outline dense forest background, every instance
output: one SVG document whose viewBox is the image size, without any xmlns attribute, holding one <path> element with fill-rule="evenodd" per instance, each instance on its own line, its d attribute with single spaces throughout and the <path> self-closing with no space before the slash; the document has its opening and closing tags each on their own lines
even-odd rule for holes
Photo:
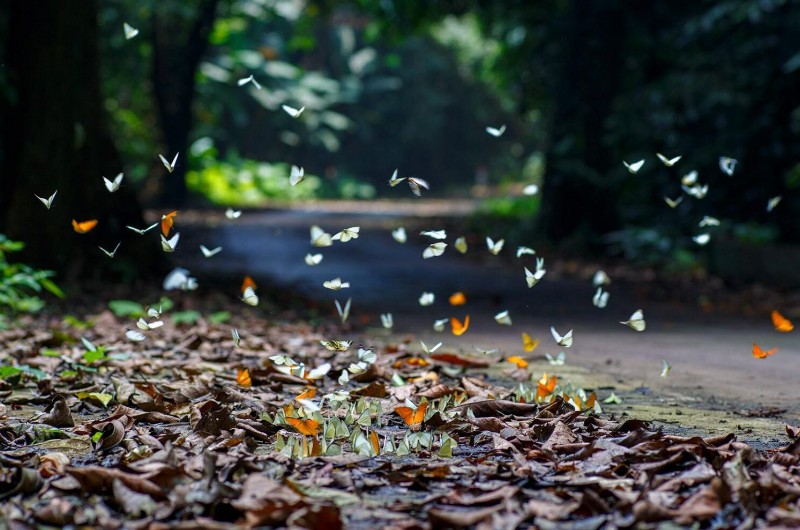
<svg viewBox="0 0 800 530">
<path fill-rule="evenodd" d="M 38 265 L 59 267 L 83 258 L 72 249 L 69 219 L 104 216 L 97 238 L 126 224 L 142 224 L 140 206 L 170 208 L 215 205 L 259 206 L 311 198 L 398 198 L 385 184 L 393 171 L 430 180 L 434 197 L 479 197 L 518 234 L 535 234 L 574 252 L 613 252 L 635 262 L 677 263 L 694 260 L 691 232 L 703 214 L 722 219 L 714 240 L 767 244 L 800 242 L 800 31 L 800 2 L 785 0 L 684 1 L 655 3 L 615 0 L 582 3 L 576 0 L 510 1 L 457 0 L 428 2 L 275 0 L 49 1 L 32 3 L 0 2 L 0 231 L 29 243 L 28 258 Z M 681 195 L 680 178 L 693 169 L 711 190 L 703 201 L 685 200 L 673 211 L 663 200 Z M 32 194 L 47 195 L 59 189 L 57 222 L 41 223 L 41 206 Z M 123 194 L 109 198 L 99 177 L 125 172 Z M 302 165 L 310 176 L 303 186 L 289 187 L 287 176 L 291 164 Z M 156 155 L 181 153 L 175 173 L 167 173 Z M 732 177 L 719 170 L 720 155 L 739 161 Z M 670 169 L 655 159 L 655 152 L 684 158 Z M 647 160 L 636 175 L 626 171 L 621 161 Z M 500 139 L 486 135 L 485 126 L 508 126 Z M 542 193 L 530 198 L 520 191 L 531 182 L 540 185 Z M 297 120 L 281 110 L 282 105 L 307 109 Z M 122 23 L 138 28 L 139 34 L 127 40 Z M 780 206 L 767 213 L 767 200 L 782 195 Z M 251 75 L 263 88 L 237 82 Z"/>
</svg>

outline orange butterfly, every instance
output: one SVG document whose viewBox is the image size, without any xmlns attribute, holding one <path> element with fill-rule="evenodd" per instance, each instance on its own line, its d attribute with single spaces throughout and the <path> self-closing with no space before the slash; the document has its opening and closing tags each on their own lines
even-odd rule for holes
<svg viewBox="0 0 800 530">
<path fill-rule="evenodd" d="M 513 356 L 506 359 L 507 362 L 515 364 L 518 368 L 523 369 L 527 367 L 528 366 L 528 362 L 526 360 L 519 356 Z"/>
<path fill-rule="evenodd" d="M 162 233 L 165 237 L 168 236 L 169 232 L 172 228 L 174 223 L 174 219 L 178 211 L 174 211 L 169 213 L 162 216 L 161 221 L 161 225 Z"/>
<path fill-rule="evenodd" d="M 466 315 L 463 324 L 457 319 L 455 317 L 451 317 L 450 322 L 452 328 L 452 332 L 455 336 L 459 336 L 465 333 L 469 327 L 470 319 L 469 315 Z"/>
<path fill-rule="evenodd" d="M 794 329 L 794 325 L 787 319 L 776 310 L 773 310 L 771 314 L 772 321 L 774 326 L 777 331 L 782 332 L 789 332 Z"/>
<path fill-rule="evenodd" d="M 244 387 L 252 387 L 252 382 L 251 377 L 247 368 L 243 369 L 238 369 L 236 379 L 238 384 Z"/>
<path fill-rule="evenodd" d="M 424 419 L 428 406 L 428 402 L 423 402 L 415 409 L 405 406 L 400 406 L 395 408 L 394 411 L 402 418 L 406 425 L 410 427 L 421 424 Z"/>
<path fill-rule="evenodd" d="M 537 383 L 537 400 L 541 399 L 553 393 L 557 384 L 558 380 L 557 376 L 548 377 L 548 374 L 545 372 L 543 376 Z"/>
<path fill-rule="evenodd" d="M 315 397 L 317 390 L 315 387 L 308 387 L 305 391 L 296 397 L 295 399 L 299 400 L 300 399 L 312 399 Z"/>
<path fill-rule="evenodd" d="M 773 348 L 769 350 L 765 351 L 754 342 L 752 353 L 754 357 L 759 359 L 763 359 L 777 352 L 779 348 Z"/>
<path fill-rule="evenodd" d="M 539 343 L 539 339 L 532 339 L 527 333 L 523 332 L 522 335 L 523 347 L 526 352 L 531 352 L 537 347 Z"/>
<path fill-rule="evenodd" d="M 84 234 L 90 231 L 98 224 L 98 220 L 88 220 L 80 222 L 73 219 L 72 224 L 74 231 L 80 234 Z"/>
<path fill-rule="evenodd" d="M 286 422 L 297 430 L 300 434 L 310 436 L 316 436 L 319 430 L 320 423 L 314 419 L 308 418 L 304 419 L 287 417 Z"/>
<path fill-rule="evenodd" d="M 380 448 L 379 439 L 376 431 L 372 430 L 369 435 L 369 440 L 376 455 L 380 453 Z"/>
<path fill-rule="evenodd" d="M 258 289 L 257 288 L 256 283 L 253 281 L 251 277 L 247 276 L 245 276 L 241 286 L 241 292 L 245 293 L 244 292 L 248 287 L 253 289 L 254 290 Z"/>
<path fill-rule="evenodd" d="M 449 298 L 449 302 L 452 306 L 456 306 L 465 305 L 467 301 L 465 294 L 462 292 L 457 292 L 452 294 Z"/>
</svg>

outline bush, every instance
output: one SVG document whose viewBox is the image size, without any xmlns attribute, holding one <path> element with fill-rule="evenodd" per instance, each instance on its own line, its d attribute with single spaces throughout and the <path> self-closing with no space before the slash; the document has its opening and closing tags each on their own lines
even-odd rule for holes
<svg viewBox="0 0 800 530">
<path fill-rule="evenodd" d="M 37 312 L 43 308 L 46 303 L 36 295 L 45 290 L 63 299 L 64 295 L 58 286 L 49 279 L 55 275 L 54 271 L 42 270 L 37 270 L 25 264 L 11 263 L 7 260 L 7 254 L 21 251 L 24 247 L 24 243 L 10 240 L 4 235 L 0 233 L 0 308 L 13 314 Z M 0 315 L 0 325 L 4 324 L 2 315 Z"/>
</svg>

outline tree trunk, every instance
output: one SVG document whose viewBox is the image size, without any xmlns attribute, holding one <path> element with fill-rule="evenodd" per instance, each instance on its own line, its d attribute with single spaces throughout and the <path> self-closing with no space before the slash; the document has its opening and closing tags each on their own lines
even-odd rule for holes
<svg viewBox="0 0 800 530">
<path fill-rule="evenodd" d="M 2 128 L 2 154 L 0 227 L 9 237 L 27 242 L 27 249 L 19 258 L 36 266 L 69 270 L 85 279 L 87 271 L 102 272 L 120 264 L 116 259 L 113 263 L 96 247 L 111 249 L 121 240 L 120 255 L 136 260 L 140 272 L 157 259 L 158 241 L 145 240 L 124 227 L 128 225 L 143 226 L 141 210 L 130 188 L 124 185 L 116 193 L 108 194 L 101 177 L 112 178 L 123 169 L 107 126 L 100 89 L 97 14 L 94 0 L 42 0 L 35 2 L 6 1 L 9 30 L 6 39 L 6 66 L 14 96 L 3 109 Z M 98 227 L 86 234 L 78 234 L 72 229 L 71 220 L 98 219 Z M 33 195 L 49 197 L 56 189 L 58 193 L 49 211 Z"/>
</svg>

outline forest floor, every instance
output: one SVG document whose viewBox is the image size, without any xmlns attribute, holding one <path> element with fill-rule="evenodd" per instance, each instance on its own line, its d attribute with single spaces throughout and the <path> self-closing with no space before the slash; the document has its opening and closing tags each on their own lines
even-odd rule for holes
<svg viewBox="0 0 800 530">
<path fill-rule="evenodd" d="M 167 293 L 146 285 L 88 288 L 82 297 L 0 333 L 0 527 L 201 528 L 278 527 L 301 528 L 497 528 L 710 527 L 796 527 L 800 522 L 798 405 L 791 394 L 800 354 L 794 335 L 775 333 L 769 321 L 769 307 L 792 299 L 760 289 L 728 293 L 706 279 L 701 306 L 664 300 L 659 292 L 674 292 L 668 280 L 612 268 L 609 306 L 602 310 L 591 306 L 593 267 L 546 257 L 547 276 L 529 291 L 516 258 L 465 259 L 454 252 L 423 262 L 419 228 L 440 228 L 441 209 L 431 218 L 417 211 L 350 214 L 313 210 L 247 212 L 236 222 L 201 214 L 180 216 L 183 248 L 223 246 L 221 254 L 206 260 L 176 253 L 176 265 L 186 266 L 201 283 L 197 291 Z M 361 226 L 359 239 L 320 250 L 326 257 L 318 267 L 304 265 L 310 223 L 334 232 L 349 226 Z M 468 315 L 472 324 L 462 336 L 433 330 L 433 320 Z M 239 284 L 246 273 L 260 283 L 258 308 L 239 302 Z M 648 329 L 638 333 L 618 323 L 643 308 Z M 562 333 L 574 328 L 574 346 L 562 350 L 549 335 L 551 325 Z M 138 318 L 165 323 L 130 341 L 125 329 L 136 330 Z M 752 341 L 781 350 L 763 361 L 750 356 Z M 332 294 L 320 286 L 337 275 L 353 287 Z M 332 302 L 353 297 L 349 318 L 343 324 Z M 400 246 L 388 233 L 402 223 L 408 230 L 409 242 Z M 456 290 L 466 293 L 466 305 L 451 307 L 446 298 Z M 416 301 L 424 290 L 436 293 L 437 302 L 424 308 Z M 541 342 L 531 353 L 523 349 L 522 331 Z M 507 309 L 514 326 L 496 324 L 494 315 Z M 382 328 L 380 313 L 393 313 L 393 330 Z M 487 254 L 482 242 L 471 237 L 471 252 Z M 567 353 L 564 364 L 546 359 L 561 351 Z M 662 358 L 673 366 L 662 378 Z M 739 308 L 738 314 L 713 308 Z"/>
</svg>

